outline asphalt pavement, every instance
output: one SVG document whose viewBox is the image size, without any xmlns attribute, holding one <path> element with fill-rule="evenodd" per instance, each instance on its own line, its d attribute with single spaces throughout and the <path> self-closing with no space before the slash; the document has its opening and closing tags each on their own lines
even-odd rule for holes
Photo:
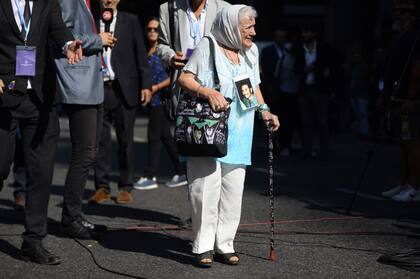
<svg viewBox="0 0 420 279">
<path fill-rule="evenodd" d="M 200 269 L 192 265 L 190 229 L 181 226 L 183 222 L 189 215 L 188 192 L 187 186 L 169 190 L 163 183 L 171 178 L 174 170 L 163 148 L 158 178 L 160 185 L 159 189 L 144 191 L 133 191 L 134 203 L 126 206 L 116 204 L 114 200 L 100 205 L 84 205 L 84 213 L 90 221 L 108 226 L 110 230 L 100 235 L 99 240 L 77 241 L 62 237 L 57 230 L 61 219 L 63 186 L 70 156 L 68 127 L 64 117 L 61 122 L 62 131 L 59 145 L 49 208 L 49 235 L 45 240 L 45 246 L 63 259 L 63 264 L 56 266 L 41 266 L 19 260 L 20 234 L 24 231 L 22 213 L 14 211 L 12 196 L 13 189 L 6 186 L 0 194 L 0 278 L 248 278 L 419 278 L 419 274 L 395 267 L 381 264 L 376 261 L 382 254 L 420 246 L 420 203 L 396 203 L 381 197 L 380 192 L 398 183 L 399 169 L 398 146 L 394 143 L 362 141 L 348 134 L 336 136 L 332 140 L 330 157 L 326 160 L 311 159 L 303 160 L 297 151 L 286 158 L 276 156 L 274 163 L 275 187 L 275 246 L 278 258 L 275 262 L 268 260 L 270 244 L 270 212 L 268 190 L 267 151 L 267 140 L 262 129 L 256 128 L 253 153 L 253 166 L 248 168 L 243 203 L 241 223 L 234 246 L 242 259 L 238 266 L 227 266 L 216 262 L 211 269 Z M 136 173 L 137 178 L 144 168 L 147 154 L 146 135 L 147 119 L 139 117 L 136 123 L 135 135 Z M 370 151 L 372 157 L 351 212 L 347 212 L 362 172 L 366 167 Z M 85 193 L 85 202 L 94 189 L 91 175 Z M 114 181 L 118 179 L 117 165 L 114 161 L 112 176 Z M 115 198 L 116 186 L 114 182 L 112 193 Z"/>
</svg>

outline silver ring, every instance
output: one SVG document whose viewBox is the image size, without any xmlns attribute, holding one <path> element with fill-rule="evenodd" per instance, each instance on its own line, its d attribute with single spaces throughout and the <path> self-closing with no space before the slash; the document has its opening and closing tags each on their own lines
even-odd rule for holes
<svg viewBox="0 0 420 279">
<path fill-rule="evenodd" d="M 219 105 L 215 105 L 215 108 L 218 109 L 221 107 Z"/>
</svg>

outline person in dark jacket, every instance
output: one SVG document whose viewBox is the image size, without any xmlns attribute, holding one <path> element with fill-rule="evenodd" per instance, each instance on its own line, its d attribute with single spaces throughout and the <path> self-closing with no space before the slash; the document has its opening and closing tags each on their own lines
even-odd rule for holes
<svg viewBox="0 0 420 279">
<path fill-rule="evenodd" d="M 295 69 L 300 78 L 300 89 L 301 93 L 299 101 L 302 133 L 303 151 L 304 158 L 309 158 L 314 156 L 313 145 L 314 123 L 318 127 L 320 138 L 320 157 L 325 159 L 328 155 L 329 149 L 328 105 L 329 98 L 332 90 L 331 82 L 332 76 L 332 63 L 331 50 L 327 45 L 322 43 L 317 40 L 317 34 L 313 27 L 309 26 L 305 26 L 302 30 L 302 43 L 297 49 L 296 62 Z"/>
</svg>

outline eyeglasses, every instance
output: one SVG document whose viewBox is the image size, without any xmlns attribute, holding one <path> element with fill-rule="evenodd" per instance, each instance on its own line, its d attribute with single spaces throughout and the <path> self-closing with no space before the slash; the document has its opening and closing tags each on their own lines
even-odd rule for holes
<svg viewBox="0 0 420 279">
<path fill-rule="evenodd" d="M 148 32 L 158 32 L 158 28 L 151 28 L 149 27 L 147 28 Z"/>
</svg>

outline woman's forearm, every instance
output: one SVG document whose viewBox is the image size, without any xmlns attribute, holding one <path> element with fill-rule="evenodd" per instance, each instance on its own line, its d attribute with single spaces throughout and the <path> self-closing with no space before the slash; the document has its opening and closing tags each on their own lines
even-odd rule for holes
<svg viewBox="0 0 420 279">
<path fill-rule="evenodd" d="M 212 94 L 214 90 L 210 88 L 207 88 L 201 85 L 196 79 L 194 74 L 190 73 L 185 73 L 185 72 L 180 75 L 180 76 L 178 80 L 179 83 L 182 88 L 190 95 L 194 97 L 200 97 L 205 99 L 209 99 L 209 95 L 211 95 Z"/>
<path fill-rule="evenodd" d="M 154 85 L 153 85 L 152 89 L 152 93 L 153 95 L 165 88 L 169 87 L 170 85 L 170 78 L 168 78 L 163 81 Z"/>
<path fill-rule="evenodd" d="M 257 97 L 258 104 L 264 104 L 265 102 L 261 91 L 259 86 L 257 86 L 256 91 L 256 99 Z"/>
</svg>

